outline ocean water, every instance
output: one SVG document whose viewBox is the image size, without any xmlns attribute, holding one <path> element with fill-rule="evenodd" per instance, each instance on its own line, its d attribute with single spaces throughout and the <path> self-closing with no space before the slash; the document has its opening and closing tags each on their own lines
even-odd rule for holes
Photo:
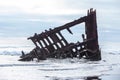
<svg viewBox="0 0 120 80">
<path fill-rule="evenodd" d="M 19 37 L 21 38 L 17 37 L 11 37 L 13 38 L 9 37 L 2 37 L 4 38 L 0 38 L 0 45 L 1 43 L 0 48 L 0 54 L 5 55 L 20 55 L 22 50 L 25 50 L 23 51 L 28 52 L 34 48 L 34 46 L 32 42 L 28 40 L 27 41 L 27 37 L 21 37 L 23 38 Z"/>
<path fill-rule="evenodd" d="M 31 41 L 28 41 L 25 37 L 23 38 L 5 38 L 0 40 L 1 45 L 0 46 L 0 70 L 1 74 L 0 76 L 0 80 L 27 80 L 25 79 L 34 80 L 119 80 L 120 78 L 120 49 L 119 47 L 120 43 L 116 42 L 102 42 L 101 41 L 100 46 L 102 53 L 102 60 L 100 61 L 88 61 L 84 59 L 79 59 L 75 58 L 71 59 L 70 58 L 64 59 L 49 59 L 42 61 L 42 60 L 38 62 L 37 60 L 32 61 L 28 62 L 22 62 L 18 61 L 20 54 L 21 56 L 21 52 L 23 49 L 26 53 L 35 47 Z"/>
</svg>

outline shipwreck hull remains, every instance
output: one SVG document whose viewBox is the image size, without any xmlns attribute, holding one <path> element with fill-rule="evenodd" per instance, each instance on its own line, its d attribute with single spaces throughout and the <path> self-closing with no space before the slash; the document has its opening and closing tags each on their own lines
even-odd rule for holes
<svg viewBox="0 0 120 80">
<path fill-rule="evenodd" d="M 23 51 L 22 54 L 21 59 L 18 60 L 23 61 L 29 61 L 35 59 L 33 58 L 37 58 L 39 60 L 44 60 L 48 58 L 74 58 L 72 57 L 84 58 L 92 60 L 101 60 L 101 53 L 99 48 L 98 39 L 97 25 L 96 16 L 96 11 L 92 9 L 91 9 L 89 10 L 88 11 L 87 16 L 85 16 L 73 21 L 62 26 L 57 27 L 53 29 L 46 30 L 43 32 L 39 34 L 35 33 L 34 36 L 27 38 L 29 39 L 34 43 L 35 47 L 33 50 L 26 54 L 25 55 Z M 85 22 L 85 34 L 82 34 L 83 42 L 71 43 L 68 42 L 61 33 L 62 30 L 67 29 L 69 33 L 73 34 L 70 28 L 73 27 L 78 24 Z"/>
</svg>

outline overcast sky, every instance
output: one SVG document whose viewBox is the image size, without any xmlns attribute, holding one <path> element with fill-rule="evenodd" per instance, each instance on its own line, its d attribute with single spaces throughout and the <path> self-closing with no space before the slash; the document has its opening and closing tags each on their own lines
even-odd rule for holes
<svg viewBox="0 0 120 80">
<path fill-rule="evenodd" d="M 87 10 L 91 8 L 93 8 L 97 10 L 97 14 L 98 28 L 99 32 L 100 40 L 113 41 L 113 40 L 118 41 L 120 41 L 119 35 L 120 33 L 120 0 L 0 0 L 0 37 L 27 37 L 34 34 L 36 31 L 36 33 L 40 33 L 42 31 L 51 27 L 52 28 L 62 25 L 68 22 L 79 18 L 86 15 Z"/>
</svg>

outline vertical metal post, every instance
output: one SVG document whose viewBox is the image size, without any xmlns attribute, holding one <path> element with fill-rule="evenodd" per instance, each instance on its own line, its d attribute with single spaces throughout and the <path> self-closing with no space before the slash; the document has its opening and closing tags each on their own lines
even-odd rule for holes
<svg viewBox="0 0 120 80">
<path fill-rule="evenodd" d="M 88 53 L 88 56 L 93 56 L 92 58 L 93 60 L 101 60 L 101 55 L 100 55 L 99 45 L 98 45 L 98 32 L 97 32 L 96 11 L 95 10 L 93 11 L 93 9 L 90 9 L 90 11 L 88 11 L 87 18 L 85 22 L 85 26 L 86 28 L 85 29 L 86 29 L 86 37 L 88 41 L 89 39 L 96 39 L 95 40 L 87 44 L 87 49 L 92 50 L 94 52 L 94 54 Z M 94 56 L 93 55 L 94 55 Z"/>
</svg>

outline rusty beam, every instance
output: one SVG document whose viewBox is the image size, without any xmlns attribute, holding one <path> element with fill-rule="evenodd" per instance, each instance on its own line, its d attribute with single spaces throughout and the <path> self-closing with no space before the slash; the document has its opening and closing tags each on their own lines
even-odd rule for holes
<svg viewBox="0 0 120 80">
<path fill-rule="evenodd" d="M 84 57 L 84 55 L 86 59 L 95 60 L 101 60 L 101 53 L 99 48 L 98 37 L 97 26 L 96 15 L 96 11 L 92 9 L 91 9 L 87 11 L 89 12 L 88 13 L 87 16 L 82 17 L 78 19 L 68 23 L 62 26 L 57 27 L 53 29 L 46 30 L 40 34 L 36 34 L 36 32 L 34 36 L 28 38 L 29 40 L 30 38 L 35 45 L 37 47 L 30 52 L 30 53 L 25 55 L 25 53 L 22 57 L 23 59 L 21 60 L 30 60 L 34 58 L 35 56 L 38 59 L 45 59 L 50 57 L 55 58 L 64 58 L 71 57 L 71 58 L 79 56 L 79 58 Z M 69 33 L 73 34 L 71 30 L 69 29 L 72 27 L 78 24 L 83 23 L 81 22 L 85 22 L 85 34 L 86 35 L 82 34 L 83 42 L 72 43 L 68 43 L 67 41 L 61 33 L 62 30 L 67 29 Z M 39 42 L 39 46 L 38 44 Z"/>
</svg>

